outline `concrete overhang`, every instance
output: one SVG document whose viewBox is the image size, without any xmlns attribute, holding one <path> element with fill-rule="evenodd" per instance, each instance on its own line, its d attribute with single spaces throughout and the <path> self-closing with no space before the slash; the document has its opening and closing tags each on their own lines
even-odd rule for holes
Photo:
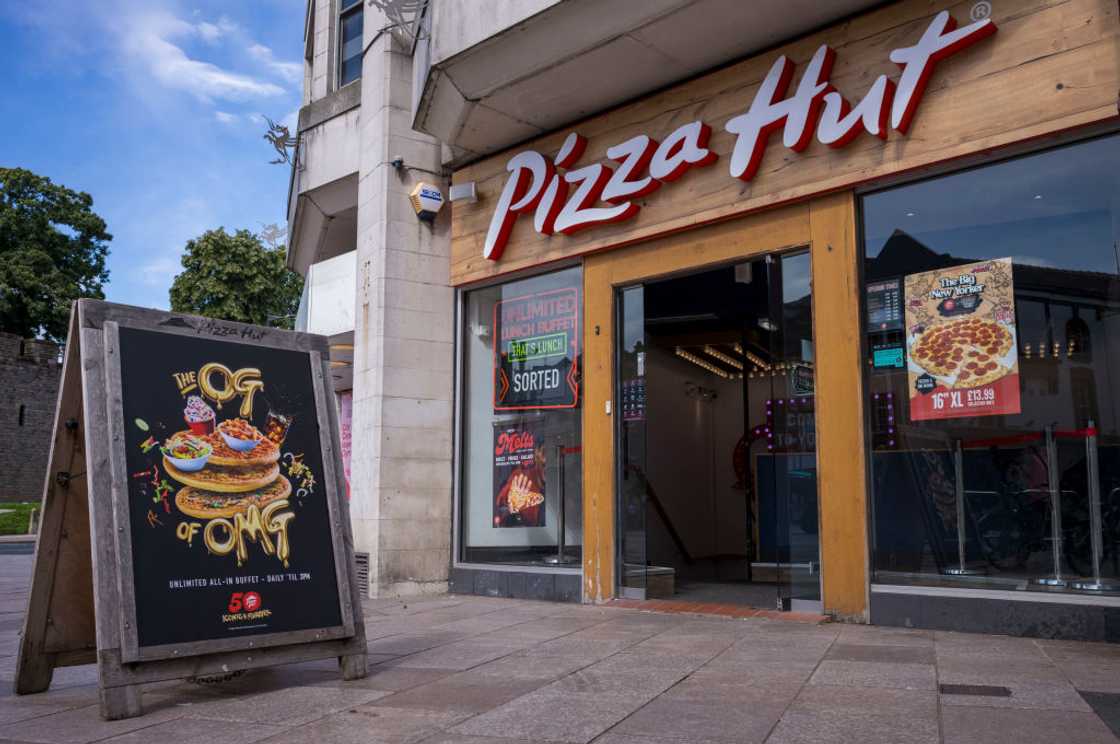
<svg viewBox="0 0 1120 744">
<path fill-rule="evenodd" d="M 435 24 L 430 63 L 417 82 L 419 95 L 412 128 L 439 138 L 451 148 L 450 166 L 460 165 L 563 126 L 603 110 L 796 37 L 878 4 L 883 0 L 640 0 L 560 0 L 482 41 L 461 49 L 440 42 L 440 20 Z"/>
<path fill-rule="evenodd" d="M 287 253 L 287 264 L 290 269 L 306 276 L 311 265 L 356 249 L 358 177 L 355 173 L 297 196 L 289 226 L 289 243 Z"/>
</svg>

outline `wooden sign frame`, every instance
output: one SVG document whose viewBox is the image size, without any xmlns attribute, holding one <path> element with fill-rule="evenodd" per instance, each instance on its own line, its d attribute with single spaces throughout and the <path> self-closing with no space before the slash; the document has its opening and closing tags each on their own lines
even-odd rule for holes
<svg viewBox="0 0 1120 744">
<path fill-rule="evenodd" d="M 329 386 L 329 349 L 326 337 L 89 300 L 79 300 L 72 311 L 44 493 L 29 603 L 21 638 L 15 684 L 18 695 L 47 690 L 55 667 L 97 662 L 99 669 L 101 712 L 106 719 L 128 718 L 142 713 L 139 684 L 163 680 L 211 675 L 281 664 L 338 657 L 343 679 L 357 679 L 367 675 L 366 643 L 342 463 L 336 407 Z M 133 570 L 119 337 L 122 328 L 306 353 L 310 365 L 322 459 L 323 496 L 327 505 L 341 621 L 337 626 L 148 646 L 140 646 Z"/>
</svg>

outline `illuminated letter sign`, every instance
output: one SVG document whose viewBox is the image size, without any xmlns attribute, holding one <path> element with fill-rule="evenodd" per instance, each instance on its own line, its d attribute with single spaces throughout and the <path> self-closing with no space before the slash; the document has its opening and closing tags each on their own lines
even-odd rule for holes
<svg viewBox="0 0 1120 744">
<path fill-rule="evenodd" d="M 810 60 L 793 95 L 787 96 L 796 65 L 783 55 L 774 62 L 745 112 L 729 119 L 724 128 L 736 137 L 728 163 L 729 175 L 748 182 L 756 175 L 771 134 L 781 129 L 783 146 L 800 153 L 814 138 L 833 149 L 845 146 L 864 131 L 885 141 L 889 127 L 905 136 L 936 63 L 997 32 L 990 17 L 959 28 L 948 11 L 938 12 L 915 45 L 890 51 L 889 57 L 901 70 L 898 82 L 880 74 L 861 101 L 853 107 L 829 82 L 836 53 L 827 45 L 821 45 Z M 681 177 L 689 168 L 709 166 L 719 157 L 707 147 L 711 128 L 699 120 L 680 126 L 659 143 L 643 133 L 607 149 L 606 156 L 618 165 L 616 169 L 599 162 L 569 170 L 582 156 L 587 140 L 570 132 L 554 161 L 531 149 L 514 155 L 506 165 L 510 174 L 498 199 L 483 246 L 483 257 L 494 261 L 500 259 L 519 214 L 533 211 L 533 227 L 540 235 L 569 234 L 601 224 L 631 219 L 641 209 L 636 200 Z"/>
</svg>

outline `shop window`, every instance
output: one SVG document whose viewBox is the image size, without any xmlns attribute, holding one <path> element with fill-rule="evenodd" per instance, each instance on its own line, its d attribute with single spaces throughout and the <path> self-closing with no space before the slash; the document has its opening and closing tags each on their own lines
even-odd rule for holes
<svg viewBox="0 0 1120 744">
<path fill-rule="evenodd" d="M 873 569 L 876 582 L 979 588 L 1120 594 L 1120 396 L 1120 340 L 1120 136 L 1114 135 L 866 195 L 862 200 L 869 479 L 873 525 Z"/>
<path fill-rule="evenodd" d="M 461 561 L 579 567 L 582 539 L 581 459 L 582 353 L 582 273 L 578 267 L 465 293 L 462 309 L 461 349 L 460 506 L 459 513 L 460 557 Z"/>
</svg>

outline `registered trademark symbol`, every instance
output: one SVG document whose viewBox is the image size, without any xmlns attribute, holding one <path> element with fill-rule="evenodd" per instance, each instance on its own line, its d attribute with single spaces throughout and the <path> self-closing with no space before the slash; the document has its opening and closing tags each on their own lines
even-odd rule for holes
<svg viewBox="0 0 1120 744">
<path fill-rule="evenodd" d="M 991 15 L 992 9 L 991 3 L 986 0 L 981 0 L 972 7 L 970 13 L 970 18 L 974 21 L 980 21 L 986 19 Z"/>
</svg>

